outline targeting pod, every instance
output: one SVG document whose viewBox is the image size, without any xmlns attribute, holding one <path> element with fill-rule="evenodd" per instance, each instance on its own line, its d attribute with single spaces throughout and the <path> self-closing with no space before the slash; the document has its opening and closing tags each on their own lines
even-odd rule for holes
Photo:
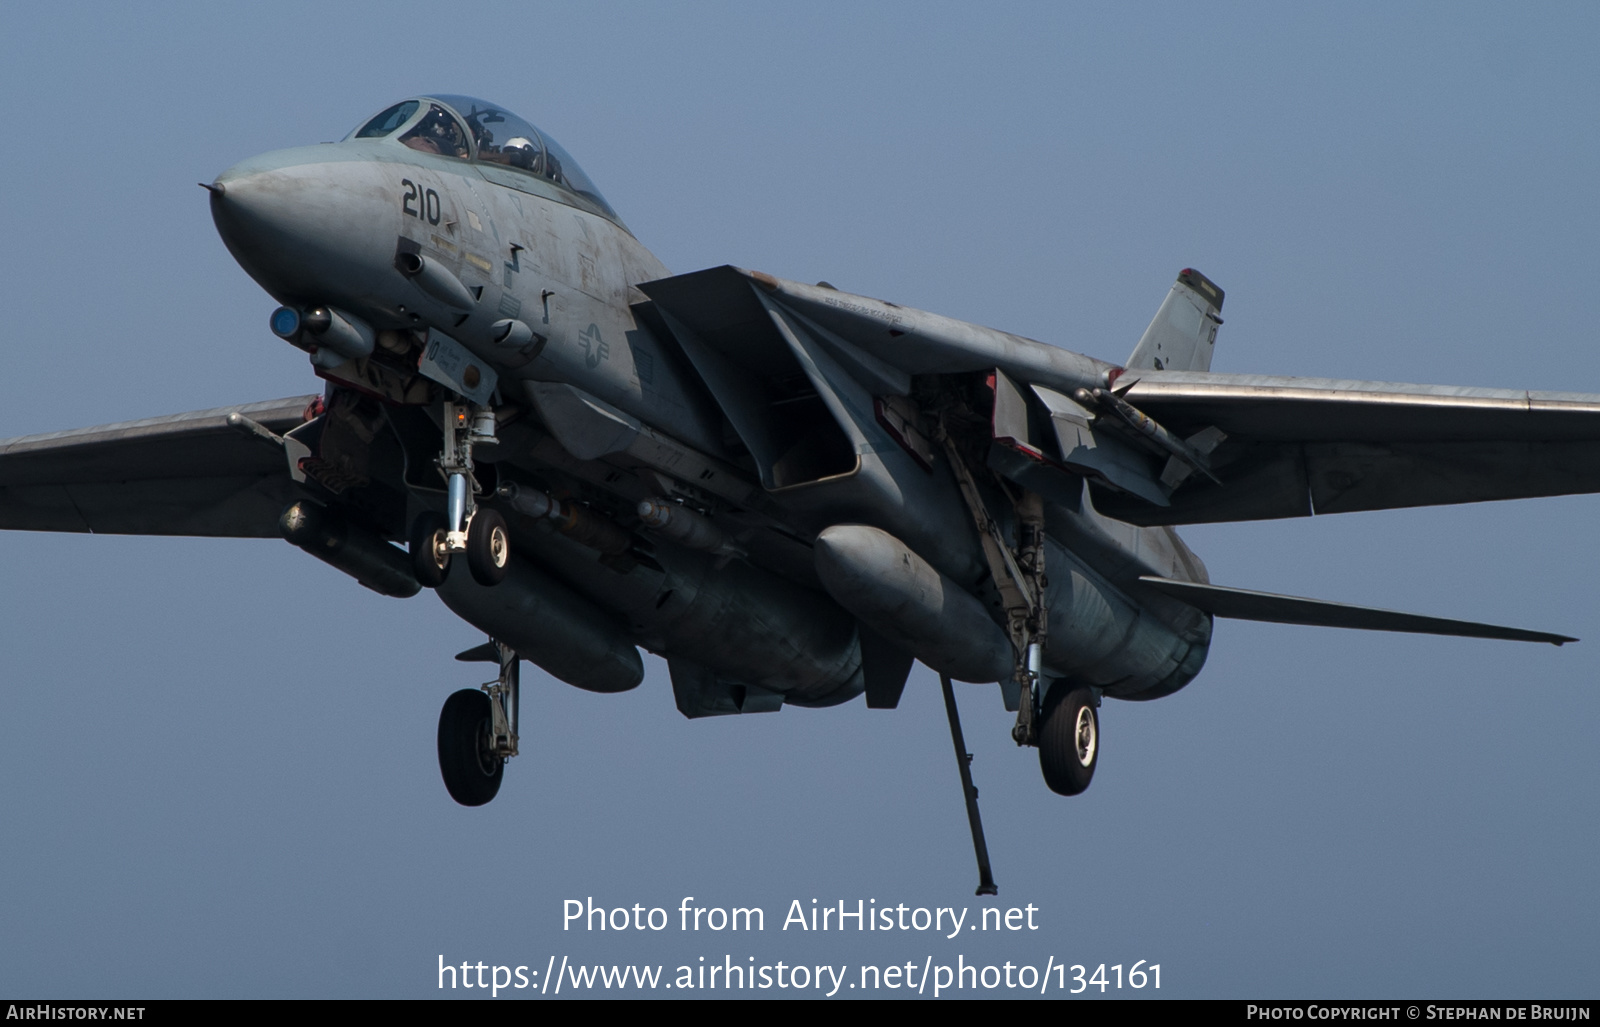
<svg viewBox="0 0 1600 1027">
<path fill-rule="evenodd" d="M 311 353 L 318 366 L 331 367 L 370 355 L 374 348 L 376 337 L 372 329 L 361 320 L 328 307 L 317 307 L 303 312 L 291 307 L 279 307 L 271 316 L 269 323 L 273 333 L 296 346 Z"/>
</svg>

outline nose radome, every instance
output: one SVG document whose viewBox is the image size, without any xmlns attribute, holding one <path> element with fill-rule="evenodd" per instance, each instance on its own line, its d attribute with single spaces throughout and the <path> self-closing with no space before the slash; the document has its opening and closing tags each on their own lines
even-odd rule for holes
<svg viewBox="0 0 1600 1027">
<path fill-rule="evenodd" d="M 390 276 L 395 239 L 390 208 L 379 198 L 391 190 L 373 189 L 378 173 L 369 163 L 354 161 L 272 161 L 270 154 L 232 167 L 207 186 L 214 223 L 227 248 L 245 271 L 280 302 L 334 303 L 373 294 L 373 287 L 386 273 Z"/>
<path fill-rule="evenodd" d="M 300 276 L 295 274 L 291 255 L 301 244 L 302 204 L 296 203 L 295 192 L 281 171 L 241 171 L 230 169 L 217 177 L 210 187 L 210 206 L 216 228 L 230 252 L 248 274 L 272 294 L 295 293 Z"/>
</svg>

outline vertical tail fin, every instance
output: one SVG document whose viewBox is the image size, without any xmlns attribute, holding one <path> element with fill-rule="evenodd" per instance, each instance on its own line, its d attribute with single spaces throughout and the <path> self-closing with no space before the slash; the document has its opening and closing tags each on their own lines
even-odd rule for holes
<svg viewBox="0 0 1600 1027">
<path fill-rule="evenodd" d="M 1224 297 L 1224 291 L 1195 269 L 1183 269 L 1125 366 L 1131 369 L 1209 370 Z"/>
</svg>

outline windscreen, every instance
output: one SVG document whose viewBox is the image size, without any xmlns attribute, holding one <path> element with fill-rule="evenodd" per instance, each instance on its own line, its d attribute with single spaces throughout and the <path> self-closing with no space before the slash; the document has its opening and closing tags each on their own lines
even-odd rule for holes
<svg viewBox="0 0 1600 1027">
<path fill-rule="evenodd" d="M 421 102 L 415 100 L 409 100 L 391 106 L 373 118 L 353 134 L 353 138 L 381 138 L 391 134 L 412 117 L 419 107 Z"/>
</svg>

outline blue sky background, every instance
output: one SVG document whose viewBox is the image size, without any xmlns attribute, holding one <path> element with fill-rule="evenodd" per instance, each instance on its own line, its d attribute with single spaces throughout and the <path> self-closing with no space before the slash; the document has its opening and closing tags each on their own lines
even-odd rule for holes
<svg viewBox="0 0 1600 1027">
<path fill-rule="evenodd" d="M 450 658 L 482 638 L 431 598 L 384 600 L 281 542 L 0 534 L 0 992 L 21 996 L 433 996 L 436 960 L 697 963 L 698 957 L 819 962 L 1160 962 L 1163 996 L 1594 996 L 1600 983 L 1598 497 L 1568 498 L 1186 530 L 1217 582 L 1560 631 L 1587 639 L 1564 648 L 1220 622 L 1207 670 L 1185 692 L 1153 704 L 1107 703 L 1095 786 L 1073 801 L 1049 794 L 990 687 L 960 691 L 1003 906 L 1036 904 L 1041 931 L 1004 936 L 801 935 L 776 929 L 791 899 L 975 906 L 970 848 L 935 677 L 919 668 L 898 712 L 843 708 L 688 723 L 676 713 L 660 661 L 635 693 L 596 697 L 529 673 L 522 754 L 492 806 L 466 811 L 445 796 L 432 751 L 439 703 L 479 677 Z M 336 138 L 394 99 L 428 89 L 481 95 L 521 112 L 572 151 L 643 242 L 677 272 L 730 262 L 981 322 L 1112 360 L 1126 356 L 1181 266 L 1198 266 L 1229 292 L 1215 369 L 1600 392 L 1595 306 L 1600 12 L 1590 4 L 1243 5 L 283 4 L 5 5 L 0 11 L 3 350 L 0 435 L 25 434 L 319 390 L 303 357 L 266 331 L 271 302 L 225 253 L 196 183 L 264 150 Z M 562 933 L 562 899 L 674 907 L 683 896 L 768 910 L 763 935 Z"/>
</svg>

